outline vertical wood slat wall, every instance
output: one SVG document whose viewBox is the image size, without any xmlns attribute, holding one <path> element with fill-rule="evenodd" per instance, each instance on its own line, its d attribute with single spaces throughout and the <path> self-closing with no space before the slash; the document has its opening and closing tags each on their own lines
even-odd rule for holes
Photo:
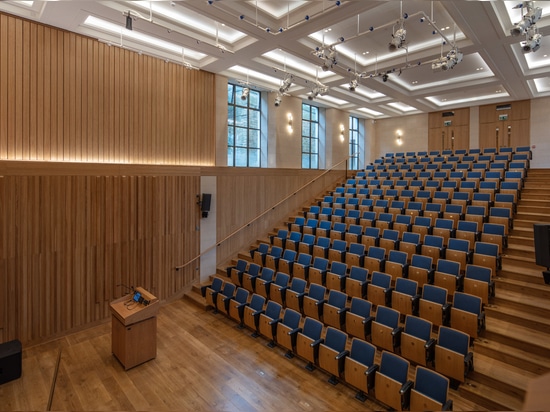
<svg viewBox="0 0 550 412">
<path fill-rule="evenodd" d="M 513 147 L 530 145 L 530 111 L 531 100 L 524 100 L 522 101 L 514 101 L 507 104 L 505 103 L 493 104 L 480 106 L 479 113 L 479 142 L 480 148 L 500 147 L 507 146 Z M 507 109 L 498 109 L 507 105 L 511 107 Z M 496 129 L 498 128 L 498 143 Z M 502 115 L 506 119 L 500 120 Z M 509 132 L 508 134 L 508 126 L 510 126 Z"/>
<path fill-rule="evenodd" d="M 143 285 L 162 299 L 170 298 L 194 281 L 198 274 L 190 268 L 175 273 L 174 267 L 199 254 L 198 218 L 195 196 L 200 190 L 200 171 L 187 166 L 163 173 L 163 165 L 197 166 L 214 164 L 215 122 L 214 76 L 115 47 L 110 47 L 95 40 L 0 13 L 0 342 L 17 338 L 24 342 L 36 342 L 106 319 L 110 300 L 125 293 L 118 284 Z M 149 166 L 125 166 L 120 164 L 145 164 Z"/>
<path fill-rule="evenodd" d="M 186 69 L 182 66 L 116 47 L 111 47 L 96 40 L 0 13 L 0 160 L 31 160 L 137 163 L 144 164 L 215 165 L 215 139 L 214 120 L 215 112 L 214 75 L 207 72 Z"/>
<path fill-rule="evenodd" d="M 428 124 L 428 150 L 440 150 L 455 149 L 469 149 L 470 108 L 462 108 L 460 109 L 448 110 L 429 113 Z M 451 116 L 443 116 L 445 112 L 454 114 Z M 450 126 L 445 126 L 445 121 L 451 121 Z M 451 138 L 454 134 L 454 140 Z"/>
</svg>

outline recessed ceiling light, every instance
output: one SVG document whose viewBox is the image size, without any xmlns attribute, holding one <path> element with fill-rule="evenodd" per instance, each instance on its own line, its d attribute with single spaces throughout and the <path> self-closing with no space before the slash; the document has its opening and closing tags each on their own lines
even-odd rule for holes
<svg viewBox="0 0 550 412">
<path fill-rule="evenodd" d="M 330 28 L 328 28 L 324 30 L 326 34 L 326 32 L 329 32 L 333 29 Z"/>
<path fill-rule="evenodd" d="M 480 71 L 485 69 L 483 67 L 479 67 L 475 69 L 477 70 L 475 71 Z"/>
<path fill-rule="evenodd" d="M 440 100 L 443 102 L 448 101 L 446 100 L 448 99 L 444 98 Z"/>
<path fill-rule="evenodd" d="M 495 93 L 500 93 L 503 91 L 499 89 L 498 91 L 497 89 Z"/>
<path fill-rule="evenodd" d="M 418 81 L 413 81 L 410 83 L 414 84 L 418 84 Z"/>
</svg>

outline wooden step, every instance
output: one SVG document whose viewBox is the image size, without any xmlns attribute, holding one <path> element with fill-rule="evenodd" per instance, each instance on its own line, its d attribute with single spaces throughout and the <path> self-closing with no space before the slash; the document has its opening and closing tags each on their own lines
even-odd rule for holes
<svg viewBox="0 0 550 412">
<path fill-rule="evenodd" d="M 530 269 L 541 272 L 544 268 L 536 264 L 535 258 L 533 257 L 518 256 L 514 255 L 503 254 L 502 259 L 503 271 L 506 264 L 508 267 L 512 266 L 521 274 L 524 269 Z"/>
<path fill-rule="evenodd" d="M 525 246 L 529 246 L 534 248 L 534 240 L 533 236 L 525 236 L 510 234 L 508 237 L 508 247 L 512 247 L 516 245 Z"/>
<path fill-rule="evenodd" d="M 537 222 L 532 220 L 522 219 L 515 217 L 513 220 L 513 225 L 514 229 L 519 228 L 525 229 L 529 229 L 533 230 L 533 224 L 536 223 L 544 223 L 542 222 Z"/>
<path fill-rule="evenodd" d="M 467 399 L 492 411 L 512 411 L 521 410 L 523 404 L 523 400 L 516 397 L 483 384 L 469 379 L 457 389 L 459 393 L 463 398 Z"/>
<path fill-rule="evenodd" d="M 527 207 L 550 208 L 550 200 L 547 200 L 546 197 L 536 198 L 529 198 L 529 196 L 524 194 L 521 199 L 518 203 L 518 208 L 521 207 Z"/>
<path fill-rule="evenodd" d="M 550 215 L 550 207 L 548 207 L 537 205 L 524 205 L 522 200 L 519 205 L 518 203 L 517 210 L 517 214 L 520 215 L 525 213 L 539 215 Z"/>
<path fill-rule="evenodd" d="M 520 309 L 501 303 L 494 303 L 496 304 L 486 305 L 484 310 L 487 316 L 509 322 L 518 325 L 520 325 L 549 334 L 550 334 L 550 317 L 530 313 Z"/>
<path fill-rule="evenodd" d="M 532 329 L 490 317 L 486 318 L 486 329 L 482 338 L 489 341 L 493 341 L 524 350 L 539 356 L 550 358 L 550 348 L 548 344 L 550 341 L 550 335 L 545 333 L 539 332 Z"/>
<path fill-rule="evenodd" d="M 550 286 L 545 284 L 539 271 L 532 273 L 532 279 L 525 281 L 499 276 L 495 278 L 496 289 L 507 290 L 544 299 L 550 299 Z"/>
<path fill-rule="evenodd" d="M 185 294 L 184 293 L 183 299 L 193 303 L 193 304 L 202 309 L 206 310 L 208 307 L 206 304 L 205 298 L 201 296 L 200 289 L 198 292 L 193 286 L 193 289 Z"/>
<path fill-rule="evenodd" d="M 522 220 L 529 221 L 533 223 L 543 223 L 550 222 L 550 214 L 546 213 L 528 212 L 527 211 L 521 212 L 517 211 L 519 212 L 515 215 L 514 222 L 515 223 L 517 218 L 517 220 Z"/>
<path fill-rule="evenodd" d="M 535 253 L 534 246 L 529 246 L 512 243 L 509 242 L 508 246 L 503 252 L 502 256 L 514 256 L 530 258 L 534 259 Z"/>
<path fill-rule="evenodd" d="M 475 341 L 475 353 L 474 357 L 480 354 L 501 360 L 501 361 L 514 366 L 525 369 L 535 374 L 540 375 L 550 372 L 550 359 L 543 356 L 537 355 L 525 350 L 524 350 L 494 341 L 482 338 Z"/>
<path fill-rule="evenodd" d="M 550 301 L 545 297 L 538 297 L 526 293 L 503 289 L 496 289 L 493 304 L 502 306 L 513 307 L 535 315 L 550 317 Z M 547 287 L 547 285 L 542 285 L 543 287 Z"/>
</svg>

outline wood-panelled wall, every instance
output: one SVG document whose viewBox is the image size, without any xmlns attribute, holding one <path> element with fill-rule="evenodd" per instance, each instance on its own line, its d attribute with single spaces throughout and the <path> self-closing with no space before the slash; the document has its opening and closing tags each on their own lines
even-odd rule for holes
<svg viewBox="0 0 550 412">
<path fill-rule="evenodd" d="M 24 342 L 36 342 L 109 318 L 109 301 L 128 292 L 121 284 L 144 287 L 161 299 L 172 297 L 199 278 L 193 266 L 177 272 L 173 267 L 198 255 L 200 243 L 196 229 L 200 219 L 195 196 L 200 190 L 200 180 L 196 169 L 190 175 L 160 174 L 155 176 L 139 175 L 132 165 L 114 169 L 111 165 L 96 165 L 96 175 L 91 175 L 79 170 L 79 164 L 59 164 L 53 173 L 45 163 L 31 165 L 31 171 L 44 168 L 43 173 L 28 174 L 26 162 L 0 162 L 0 259 L 0 341 L 17 338 Z"/>
<path fill-rule="evenodd" d="M 469 149 L 469 139 L 470 111 L 469 107 L 468 108 L 457 109 L 441 111 L 429 113 L 428 140 L 428 150 Z M 453 116 L 443 116 L 444 113 L 453 113 Z M 450 125 L 444 126 L 446 121 L 450 122 Z"/>
<path fill-rule="evenodd" d="M 110 47 L 93 39 L 0 13 L 0 159 L 138 163 L 147 164 L 215 165 L 215 121 L 214 75 L 207 72 L 186 69 L 182 66 L 116 47 Z"/>
<path fill-rule="evenodd" d="M 480 106 L 479 113 L 479 138 L 480 148 L 530 146 L 530 100 L 524 100 L 522 101 L 515 101 L 508 103 L 502 103 Z M 502 107 L 508 104 L 511 108 L 498 110 L 497 107 Z M 498 129 L 498 140 L 497 137 L 497 127 Z"/>
</svg>

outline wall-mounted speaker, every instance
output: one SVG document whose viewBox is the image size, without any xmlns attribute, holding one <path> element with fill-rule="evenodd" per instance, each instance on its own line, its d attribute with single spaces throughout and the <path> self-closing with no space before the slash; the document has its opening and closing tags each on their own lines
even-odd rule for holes
<svg viewBox="0 0 550 412">
<path fill-rule="evenodd" d="M 549 270 L 542 272 L 546 284 L 550 284 L 550 224 L 534 224 L 534 230 L 535 256 L 537 265 L 545 267 Z"/>
<path fill-rule="evenodd" d="M 0 384 L 2 384 L 20 378 L 22 371 L 22 348 L 20 340 L 13 340 L 11 341 L 0 344 Z"/>
<path fill-rule="evenodd" d="M 200 201 L 202 215 L 203 219 L 208 217 L 208 212 L 210 211 L 211 203 L 211 194 L 205 193 L 203 193 L 201 203 Z"/>
</svg>

